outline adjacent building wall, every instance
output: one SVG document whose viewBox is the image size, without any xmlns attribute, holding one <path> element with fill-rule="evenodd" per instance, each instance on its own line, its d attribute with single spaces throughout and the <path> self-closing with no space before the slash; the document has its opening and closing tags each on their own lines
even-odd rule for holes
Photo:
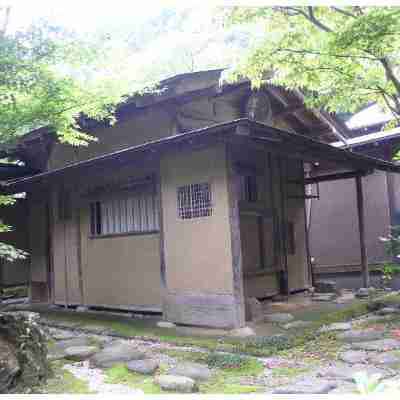
<svg viewBox="0 0 400 400">
<path fill-rule="evenodd" d="M 336 272 L 356 270 L 360 270 L 360 252 L 355 183 L 355 179 L 320 183 L 320 199 L 312 200 L 311 211 L 310 240 L 311 254 L 314 258 L 317 272 Z M 387 235 L 390 223 L 390 210 L 388 197 L 387 176 L 386 172 L 376 172 L 363 178 L 363 184 L 365 207 L 365 225 L 368 262 L 372 264 L 382 263 L 386 258 L 383 244 L 378 238 Z"/>
</svg>

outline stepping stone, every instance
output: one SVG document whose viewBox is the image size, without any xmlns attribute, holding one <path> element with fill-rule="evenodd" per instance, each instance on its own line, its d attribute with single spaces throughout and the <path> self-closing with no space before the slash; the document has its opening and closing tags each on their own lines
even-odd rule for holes
<svg viewBox="0 0 400 400">
<path fill-rule="evenodd" d="M 195 381 L 188 377 L 183 376 L 165 375 L 160 375 L 154 378 L 154 383 L 160 386 L 162 390 L 170 391 L 174 391 L 184 393 L 191 393 L 197 391 L 197 387 Z"/>
<path fill-rule="evenodd" d="M 132 345 L 128 343 L 119 343 L 117 342 L 106 347 L 102 350 L 90 358 L 90 361 L 94 366 L 102 368 L 108 368 L 118 363 L 129 362 L 127 361 L 145 359 L 145 353 Z"/>
<path fill-rule="evenodd" d="M 351 329 L 352 325 L 351 323 L 347 322 L 340 322 L 338 323 L 331 323 L 333 324 L 322 326 L 319 330 L 318 328 L 318 332 L 323 333 L 327 332 L 340 331 L 347 331 Z"/>
<path fill-rule="evenodd" d="M 372 340 L 380 339 L 382 336 L 382 332 L 380 332 L 373 330 L 351 330 L 338 334 L 337 337 L 338 339 L 348 343 L 361 342 L 374 341 Z"/>
<path fill-rule="evenodd" d="M 58 341 L 63 340 L 67 340 L 71 339 L 76 338 L 76 334 L 70 331 L 57 331 L 53 333 L 50 330 L 50 333 L 53 338 Z"/>
<path fill-rule="evenodd" d="M 398 314 L 400 313 L 400 309 L 399 309 L 392 307 L 385 307 L 377 311 L 377 314 L 382 316 L 386 316 L 394 314 Z"/>
<path fill-rule="evenodd" d="M 312 296 L 312 301 L 316 301 L 325 302 L 323 301 L 329 302 L 334 300 L 336 296 L 336 294 L 334 293 L 317 293 Z"/>
<path fill-rule="evenodd" d="M 183 362 L 168 371 L 168 375 L 183 376 L 188 377 L 192 379 L 197 382 L 203 382 L 208 380 L 211 376 L 211 370 L 206 366 L 202 364 L 190 362 Z"/>
<path fill-rule="evenodd" d="M 229 333 L 230 336 L 235 337 L 246 337 L 255 336 L 256 334 L 252 328 L 248 327 L 242 327 L 244 328 L 239 328 L 231 330 Z"/>
<path fill-rule="evenodd" d="M 349 350 L 347 351 L 339 354 L 339 359 L 345 362 L 350 364 L 354 364 L 365 363 L 368 359 L 368 355 L 365 351 L 361 351 Z"/>
<path fill-rule="evenodd" d="M 282 328 L 286 330 L 298 328 L 304 328 L 308 326 L 313 323 L 310 321 L 306 321 L 298 320 L 296 321 L 290 322 L 282 326 Z"/>
<path fill-rule="evenodd" d="M 356 343 L 352 344 L 353 349 L 356 349 L 370 351 L 378 351 L 380 352 L 400 349 L 400 341 L 393 339 L 382 339 L 380 340 L 365 342 Z"/>
<path fill-rule="evenodd" d="M 358 391 L 357 386 L 355 383 L 349 382 L 340 382 L 336 388 L 329 392 L 329 394 L 359 394 Z"/>
<path fill-rule="evenodd" d="M 303 378 L 303 379 L 287 386 L 281 387 L 272 391 L 272 394 L 326 394 L 330 392 L 337 387 L 336 383 L 324 380 L 312 378 L 311 379 Z"/>
<path fill-rule="evenodd" d="M 156 360 L 148 359 L 144 359 L 146 360 L 134 360 L 127 363 L 127 369 L 131 371 L 136 373 L 148 375 L 152 375 L 158 368 L 160 363 Z"/>
<path fill-rule="evenodd" d="M 324 368 L 318 371 L 318 376 L 329 380 L 342 380 L 352 382 L 354 381 L 354 377 L 356 373 L 361 371 L 365 371 L 368 375 L 379 374 L 383 377 L 388 375 L 387 371 L 373 366 L 365 365 L 354 365 L 350 366 L 346 364 L 341 364 L 340 363 Z"/>
<path fill-rule="evenodd" d="M 374 364 L 385 367 L 400 367 L 400 354 L 397 352 L 384 352 L 371 356 L 369 360 L 369 361 Z"/>
<path fill-rule="evenodd" d="M 105 333 L 108 329 L 106 327 L 98 325 L 89 325 L 81 327 L 85 330 L 95 334 L 101 334 Z"/>
<path fill-rule="evenodd" d="M 265 315 L 264 320 L 266 322 L 276 323 L 280 323 L 282 324 L 290 322 L 294 320 L 294 316 L 288 313 L 272 313 L 274 314 L 269 314 Z"/>
<path fill-rule="evenodd" d="M 65 358 L 70 359 L 76 361 L 81 361 L 85 360 L 95 354 L 98 350 L 98 348 L 94 346 L 77 346 L 73 347 L 69 347 L 65 349 Z"/>
<path fill-rule="evenodd" d="M 54 347 L 61 350 L 64 350 L 69 347 L 71 347 L 90 346 L 90 342 L 86 336 L 75 336 L 75 337 L 71 339 L 63 340 L 56 342 Z"/>
<path fill-rule="evenodd" d="M 169 328 L 174 328 L 177 326 L 174 323 L 166 321 L 158 321 L 157 323 L 157 327 L 162 328 L 166 328 L 171 329 Z"/>
</svg>

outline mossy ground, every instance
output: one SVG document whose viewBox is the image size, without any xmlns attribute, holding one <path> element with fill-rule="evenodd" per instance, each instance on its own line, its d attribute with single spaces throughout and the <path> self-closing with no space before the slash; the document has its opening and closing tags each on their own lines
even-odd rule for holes
<svg viewBox="0 0 400 400">
<path fill-rule="evenodd" d="M 199 384 L 199 393 L 208 394 L 232 394 L 253 393 L 263 390 L 262 386 L 246 385 L 240 384 L 240 377 L 256 376 L 262 373 L 263 369 L 262 363 L 254 359 L 248 358 L 241 368 L 229 369 L 215 369 L 212 377 L 209 381 Z M 106 372 L 106 383 L 123 384 L 128 385 L 135 388 L 143 390 L 145 394 L 155 394 L 166 393 L 153 383 L 153 377 L 130 372 L 125 365 L 121 364 L 108 369 Z M 174 351 L 166 353 L 179 360 L 202 362 L 204 363 L 204 357 L 198 357 L 199 353 L 189 358 L 187 352 Z M 166 373 L 167 369 L 165 365 L 161 365 L 158 374 Z"/>
<path fill-rule="evenodd" d="M 91 392 L 86 382 L 77 378 L 70 372 L 62 368 L 65 362 L 61 361 L 55 361 L 51 363 L 51 368 L 52 372 L 50 377 L 46 383 L 34 389 L 33 393 L 40 394 L 92 394 L 95 392 Z"/>
</svg>

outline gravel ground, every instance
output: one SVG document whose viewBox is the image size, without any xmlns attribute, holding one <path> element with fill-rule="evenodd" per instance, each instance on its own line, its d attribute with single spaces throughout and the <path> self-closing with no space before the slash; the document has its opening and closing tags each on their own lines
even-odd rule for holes
<svg viewBox="0 0 400 400">
<path fill-rule="evenodd" d="M 67 370 L 71 373 L 78 379 L 86 381 L 90 390 L 100 394 L 108 393 L 113 394 L 122 394 L 126 395 L 137 394 L 144 394 L 142 390 L 133 388 L 129 386 L 121 384 L 111 384 L 105 383 L 105 376 L 104 372 L 100 369 L 96 368 L 89 368 L 89 361 L 77 362 L 79 363 L 67 364 L 62 367 Z"/>
</svg>

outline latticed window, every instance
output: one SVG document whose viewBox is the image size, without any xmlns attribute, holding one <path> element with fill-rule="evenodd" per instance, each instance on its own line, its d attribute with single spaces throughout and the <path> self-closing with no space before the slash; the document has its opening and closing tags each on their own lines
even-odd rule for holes
<svg viewBox="0 0 400 400">
<path fill-rule="evenodd" d="M 159 218 L 156 194 L 151 190 L 142 190 L 122 194 L 117 194 L 101 200 L 95 201 L 90 204 L 91 220 L 91 232 L 92 236 L 137 233 L 149 233 L 159 231 Z"/>
<path fill-rule="evenodd" d="M 177 204 L 179 217 L 183 219 L 188 219 L 211 216 L 212 214 L 212 198 L 211 185 L 208 183 L 197 183 L 179 187 L 177 191 Z"/>
</svg>

